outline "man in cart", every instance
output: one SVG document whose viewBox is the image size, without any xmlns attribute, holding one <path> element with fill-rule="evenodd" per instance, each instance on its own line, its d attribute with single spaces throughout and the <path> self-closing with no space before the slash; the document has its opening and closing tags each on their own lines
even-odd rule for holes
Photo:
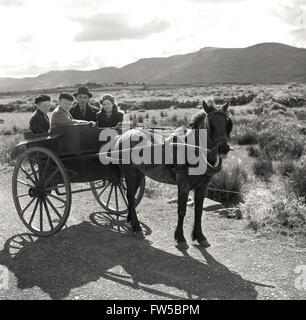
<svg viewBox="0 0 306 320">
<path fill-rule="evenodd" d="M 92 121 L 96 122 L 96 115 L 100 110 L 96 107 L 90 104 L 89 102 L 93 95 L 89 91 L 87 87 L 81 87 L 73 94 L 76 100 L 76 104 L 74 105 L 70 111 L 70 113 L 74 119 L 79 120 Z"/>
</svg>

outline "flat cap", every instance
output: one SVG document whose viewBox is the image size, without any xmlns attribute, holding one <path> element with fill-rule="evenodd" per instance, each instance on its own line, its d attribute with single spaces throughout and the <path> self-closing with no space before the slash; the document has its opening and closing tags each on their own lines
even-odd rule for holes
<svg viewBox="0 0 306 320">
<path fill-rule="evenodd" d="M 37 96 L 35 99 L 35 104 L 37 104 L 41 102 L 47 101 L 51 101 L 51 100 L 50 96 L 42 94 L 42 95 Z"/>
<path fill-rule="evenodd" d="M 59 100 L 61 99 L 65 99 L 70 101 L 74 101 L 74 98 L 70 93 L 64 92 L 60 94 L 59 99 Z"/>
</svg>

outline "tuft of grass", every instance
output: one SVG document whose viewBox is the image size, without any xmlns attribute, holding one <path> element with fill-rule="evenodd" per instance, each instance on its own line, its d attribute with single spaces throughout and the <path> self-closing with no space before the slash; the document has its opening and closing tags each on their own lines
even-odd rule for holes
<svg viewBox="0 0 306 320">
<path fill-rule="evenodd" d="M 243 201 L 243 189 L 248 179 L 247 173 L 241 166 L 237 165 L 236 166 L 224 168 L 222 171 L 214 176 L 213 177 L 210 183 L 209 188 L 230 191 L 234 193 L 226 192 L 222 192 L 208 189 L 207 195 L 209 198 L 222 203 L 226 205 L 235 205 Z"/>
<path fill-rule="evenodd" d="M 246 195 L 244 203 L 240 205 L 240 209 L 243 215 L 248 222 L 247 226 L 257 232 L 264 233 L 273 233 L 280 234 L 284 236 L 289 236 L 295 239 L 300 243 L 306 244 L 306 208 L 305 204 L 283 190 L 279 189 L 268 189 L 266 188 L 262 190 L 255 188 Z"/>
<path fill-rule="evenodd" d="M 274 171 L 273 168 L 273 164 L 271 160 L 269 159 L 264 158 L 260 158 L 256 160 L 253 165 L 253 170 L 254 174 L 258 177 L 264 178 L 265 181 L 268 181 L 272 175 Z"/>
<path fill-rule="evenodd" d="M 284 177 L 288 177 L 295 171 L 296 167 L 296 166 L 293 160 L 285 158 L 284 160 L 280 161 L 277 168 L 280 175 Z"/>
<path fill-rule="evenodd" d="M 256 158 L 259 158 L 261 154 L 259 150 L 258 149 L 253 147 L 254 146 L 249 146 L 247 147 L 248 155 L 248 156 Z"/>
<path fill-rule="evenodd" d="M 22 139 L 22 136 L 20 135 L 15 135 L 13 136 L 8 138 L 2 145 L 0 152 L 0 162 L 3 166 L 4 164 L 9 165 L 13 165 L 14 163 L 12 159 L 11 158 L 11 153 L 13 149 Z"/>
<path fill-rule="evenodd" d="M 306 165 L 304 162 L 301 166 L 297 165 L 294 169 L 290 174 L 290 178 L 289 180 L 293 190 L 295 194 L 298 198 L 303 198 L 304 202 L 306 202 Z"/>
<path fill-rule="evenodd" d="M 144 121 L 144 119 L 142 115 L 140 115 L 142 114 L 138 115 L 137 119 L 138 123 L 143 123 Z"/>
<path fill-rule="evenodd" d="M 237 141 L 239 145 L 246 145 L 257 144 L 257 140 L 256 135 L 254 132 L 249 131 L 249 132 L 242 133 L 239 137 L 238 135 L 238 139 Z"/>
</svg>

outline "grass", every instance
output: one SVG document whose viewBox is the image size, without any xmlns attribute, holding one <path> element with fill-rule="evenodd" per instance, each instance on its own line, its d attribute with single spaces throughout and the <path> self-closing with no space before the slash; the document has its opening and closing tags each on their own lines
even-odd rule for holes
<svg viewBox="0 0 306 320">
<path fill-rule="evenodd" d="M 261 154 L 259 150 L 257 150 L 259 149 L 252 146 L 248 146 L 247 148 L 248 156 L 250 157 L 259 158 Z"/>
<path fill-rule="evenodd" d="M 258 159 L 257 159 L 253 165 L 253 171 L 255 175 L 256 176 L 262 178 L 266 181 L 268 181 L 274 172 L 273 168 L 273 164 L 271 160 L 270 159 L 260 158 Z"/>
<path fill-rule="evenodd" d="M 11 153 L 16 144 L 22 140 L 22 135 L 15 135 L 9 137 L 4 141 L 1 143 L 0 156 L 0 164 L 5 165 L 13 165 L 14 163 L 11 158 Z"/>
<path fill-rule="evenodd" d="M 259 186 L 253 189 L 253 192 L 249 192 L 246 197 L 245 202 L 240 207 L 242 214 L 247 222 L 247 226 L 260 234 L 278 234 L 291 237 L 295 239 L 297 244 L 305 246 L 306 244 L 306 206 L 300 200 L 296 199 L 294 195 L 288 194 L 284 189 L 277 187 L 268 188 Z"/>
<path fill-rule="evenodd" d="M 225 168 L 219 173 L 214 176 L 211 181 L 209 187 L 215 189 L 231 191 L 229 192 L 222 192 L 214 190 L 208 190 L 207 196 L 211 199 L 222 203 L 226 205 L 235 205 L 243 201 L 243 189 L 248 179 L 246 171 L 239 165 L 234 166 Z"/>
<path fill-rule="evenodd" d="M 293 191 L 295 194 L 297 198 L 302 198 L 302 199 L 306 204 L 306 164 L 303 160 L 300 164 L 296 165 L 289 175 L 289 183 L 291 184 Z"/>
</svg>

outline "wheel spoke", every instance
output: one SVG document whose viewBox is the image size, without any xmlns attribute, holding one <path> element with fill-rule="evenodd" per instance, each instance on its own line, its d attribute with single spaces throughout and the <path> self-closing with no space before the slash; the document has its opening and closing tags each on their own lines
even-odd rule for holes
<svg viewBox="0 0 306 320">
<path fill-rule="evenodd" d="M 49 196 L 63 203 L 64 204 L 66 204 L 66 201 L 54 195 L 50 194 L 49 195 Z"/>
<path fill-rule="evenodd" d="M 30 207 L 33 202 L 34 202 L 35 198 L 33 198 L 22 211 L 21 214 L 23 215 L 26 210 Z"/>
<path fill-rule="evenodd" d="M 42 199 L 46 212 L 49 223 L 50 226 L 53 231 L 54 228 L 50 214 L 45 198 L 43 198 L 43 201 Z"/>
<path fill-rule="evenodd" d="M 99 194 L 98 197 L 100 198 L 102 194 L 103 192 L 104 194 L 104 192 L 108 187 L 110 184 L 110 182 L 107 183 L 107 184 Z"/>
<path fill-rule="evenodd" d="M 117 186 L 119 187 L 119 190 L 122 196 L 127 207 L 128 209 L 128 203 L 126 198 L 124 194 L 124 190 L 123 192 L 122 187 L 121 185 Z"/>
<path fill-rule="evenodd" d="M 109 206 L 109 204 L 112 192 L 113 188 L 113 184 L 112 183 L 111 189 L 109 193 L 108 199 L 107 202 L 107 206 Z"/>
<path fill-rule="evenodd" d="M 61 220 L 62 218 L 62 217 L 53 204 L 48 198 L 48 196 L 46 196 L 46 200 L 48 203 L 52 208 L 56 214 Z"/>
<path fill-rule="evenodd" d="M 20 169 L 22 170 L 29 180 L 31 180 L 32 183 L 35 184 L 35 182 L 29 173 L 21 166 Z"/>
<path fill-rule="evenodd" d="M 49 167 L 50 161 L 50 157 L 48 157 L 44 170 L 42 176 L 42 181 L 44 181 L 47 173 L 47 171 Z"/>
<path fill-rule="evenodd" d="M 43 200 L 39 199 L 40 211 L 40 231 L 43 231 L 43 212 L 42 201 Z"/>
<path fill-rule="evenodd" d="M 27 194 L 18 195 L 17 198 L 19 198 L 29 196 L 28 192 Z"/>
<path fill-rule="evenodd" d="M 30 188 L 33 188 L 34 186 L 27 183 L 19 179 L 17 179 L 17 183 L 18 181 L 19 183 L 24 185 Z"/>
<path fill-rule="evenodd" d="M 52 175 L 48 177 L 48 178 L 44 183 L 45 186 L 48 185 L 48 184 L 55 176 L 58 172 L 59 170 L 59 168 L 55 168 L 57 169 L 51 174 Z"/>
<path fill-rule="evenodd" d="M 117 213 L 118 211 L 118 196 L 117 189 L 117 185 L 115 185 L 115 195 L 116 209 Z"/>
<path fill-rule="evenodd" d="M 34 179 L 37 183 L 39 180 L 36 173 L 37 173 L 37 170 L 36 172 L 32 162 L 32 159 L 28 156 L 29 163 L 32 171 L 33 176 L 34 174 Z"/>
<path fill-rule="evenodd" d="M 37 199 L 34 209 L 32 213 L 32 215 L 30 219 L 29 224 L 31 227 L 36 211 L 38 206 L 39 200 L 40 199 Z"/>
</svg>

